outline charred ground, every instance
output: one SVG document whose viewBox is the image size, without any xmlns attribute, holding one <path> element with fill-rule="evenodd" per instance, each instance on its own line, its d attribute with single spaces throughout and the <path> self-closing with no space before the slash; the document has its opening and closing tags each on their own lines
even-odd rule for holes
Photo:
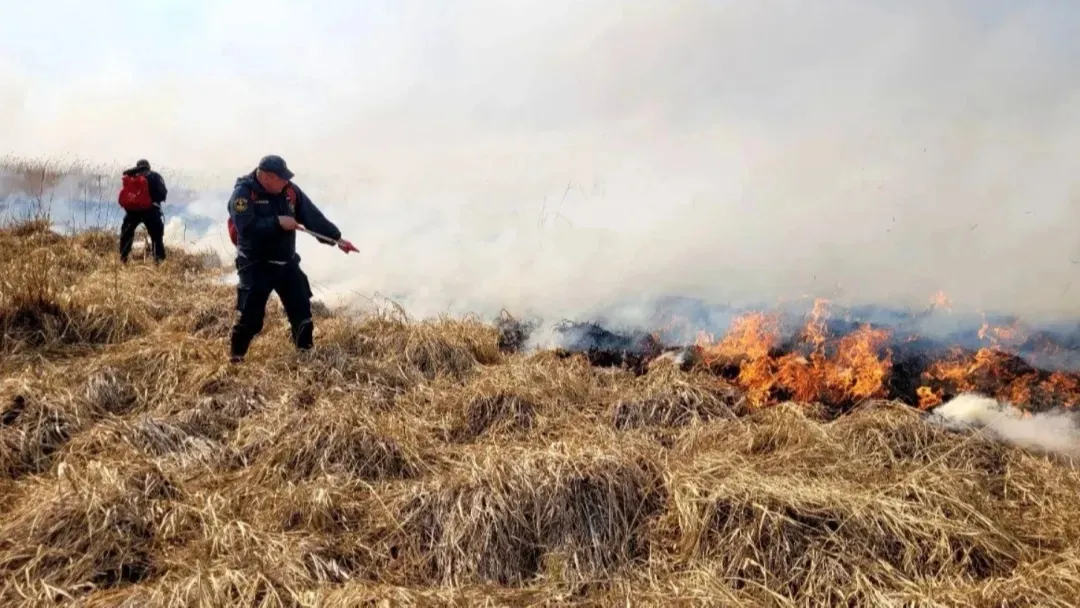
<svg viewBox="0 0 1080 608">
<path fill-rule="evenodd" d="M 1026 368 L 1006 350 L 936 350 L 873 327 L 836 330 L 821 307 L 794 343 L 771 331 L 769 315 L 747 315 L 724 337 L 671 348 L 653 335 L 616 335 L 596 325 L 562 327 L 577 337 L 561 352 L 520 353 L 532 330 L 508 317 L 495 325 L 468 318 L 418 322 L 391 315 L 357 318 L 318 306 L 318 350 L 302 357 L 291 352 L 279 305 L 271 303 L 266 330 L 241 368 L 224 361 L 233 295 L 208 257 L 174 250 L 164 266 L 116 264 L 113 235 L 90 232 L 68 238 L 34 222 L 0 230 L 0 604 L 175 605 L 344 606 L 377 603 L 439 605 L 566 603 L 773 605 L 1073 605 L 1080 592 L 1080 473 L 1070 465 L 973 435 L 951 433 L 925 423 L 915 407 L 971 387 L 1071 404 L 1073 375 Z"/>
</svg>

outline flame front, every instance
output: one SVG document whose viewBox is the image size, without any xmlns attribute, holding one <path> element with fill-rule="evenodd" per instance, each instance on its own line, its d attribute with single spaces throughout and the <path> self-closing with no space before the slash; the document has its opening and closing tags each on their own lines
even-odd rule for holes
<svg viewBox="0 0 1080 608">
<path fill-rule="evenodd" d="M 890 330 L 863 324 L 847 335 L 833 336 L 828 332 L 829 301 L 818 298 L 794 341 L 782 344 L 780 317 L 775 313 L 755 312 L 735 318 L 729 332 L 721 339 L 702 333 L 695 343 L 705 366 L 728 377 L 746 391 L 749 403 L 758 407 L 786 400 L 844 407 L 869 398 L 903 398 L 926 410 L 961 392 L 975 391 L 1025 407 L 1050 404 L 1073 407 L 1080 402 L 1080 374 L 1059 371 L 1051 373 L 1034 368 L 1016 354 L 1017 345 L 1031 340 L 1032 333 L 1016 322 L 996 327 L 985 321 L 977 334 L 987 345 L 974 353 L 955 347 L 914 374 L 905 368 L 897 376 L 890 344 L 909 344 L 920 337 L 913 335 L 896 338 Z M 940 291 L 932 300 L 931 308 L 951 308 L 951 301 Z M 1039 348 L 1043 356 L 1052 357 L 1060 348 L 1047 339 Z M 905 385 L 903 396 L 891 385 Z"/>
<path fill-rule="evenodd" d="M 983 347 L 972 356 L 964 354 L 957 349 L 950 358 L 934 362 L 922 377 L 928 384 L 920 387 L 918 407 L 925 410 L 943 402 L 945 393 L 956 394 L 962 392 L 973 391 L 1023 406 L 1052 402 L 1071 409 L 1080 403 L 1080 379 L 1077 375 L 1059 371 L 1047 374 L 1033 368 L 1000 346 Z"/>
</svg>

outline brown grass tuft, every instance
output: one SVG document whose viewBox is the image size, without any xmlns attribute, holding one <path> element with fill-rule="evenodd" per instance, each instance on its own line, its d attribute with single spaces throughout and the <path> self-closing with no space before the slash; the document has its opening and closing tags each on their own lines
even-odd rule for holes
<svg viewBox="0 0 1080 608">
<path fill-rule="evenodd" d="M 215 302 L 201 303 L 192 311 L 189 331 L 195 336 L 205 338 L 217 339 L 229 338 L 236 314 L 233 306 L 228 306 L 223 302 L 217 301 Z"/>
<path fill-rule="evenodd" d="M 49 469 L 56 453 L 72 436 L 79 422 L 58 408 L 32 398 L 16 395 L 4 409 L 0 423 L 0 474 L 5 478 L 13 479 L 28 475 L 41 473 Z"/>
<path fill-rule="evenodd" d="M 166 408 L 167 414 L 164 419 L 188 435 L 205 438 L 220 442 L 227 442 L 245 418 L 265 408 L 264 403 L 254 391 L 246 391 L 238 394 L 201 397 L 196 402 L 184 401 L 177 402 L 174 407 Z"/>
<path fill-rule="evenodd" d="M 480 448 L 447 462 L 451 474 L 425 482 L 399 486 L 388 492 L 387 509 L 394 517 L 384 524 L 379 544 L 392 563 L 386 575 L 415 583 L 429 580 L 445 586 L 478 583 L 522 585 L 541 577 L 564 583 L 609 575 L 644 558 L 646 549 L 643 535 L 648 519 L 658 506 L 661 489 L 653 467 L 646 459 L 565 445 L 541 451 L 506 446 L 499 450 Z"/>
<path fill-rule="evenodd" d="M 245 421 L 238 431 L 235 443 L 259 479 L 303 480 L 326 474 L 349 475 L 372 481 L 413 477 L 421 467 L 423 458 L 416 446 L 420 445 L 415 437 L 408 437 L 407 429 L 398 421 L 365 413 L 357 409 L 334 407 L 328 404 L 321 404 L 311 409 L 297 411 L 278 409 Z M 395 435 L 401 435 L 409 440 L 398 440 Z"/>
<path fill-rule="evenodd" d="M 103 421 L 76 436 L 65 448 L 64 454 L 81 461 L 88 461 L 114 453 L 119 449 L 127 449 L 166 471 L 173 472 L 179 476 L 185 474 L 195 474 L 207 470 L 227 470 L 239 466 L 240 455 L 222 443 L 212 438 L 192 433 L 173 422 L 147 416 L 142 416 L 132 420 L 111 419 Z"/>
<path fill-rule="evenodd" d="M 85 397 L 90 406 L 103 412 L 116 415 L 121 415 L 131 412 L 138 403 L 138 397 L 129 381 L 113 368 L 105 367 L 92 374 L 86 384 Z"/>
<path fill-rule="evenodd" d="M 98 258 L 106 258 L 115 255 L 119 255 L 119 250 L 118 235 L 98 229 L 93 229 L 80 232 L 70 239 L 71 244 L 93 255 Z"/>
<path fill-rule="evenodd" d="M 87 265 L 79 263 L 79 254 L 66 253 L 61 256 L 54 250 L 39 251 L 31 250 L 27 255 L 8 264 L 0 280 L 0 354 L 26 350 L 37 350 L 69 345 L 101 345 L 118 343 L 144 332 L 147 323 L 138 310 L 133 310 L 127 300 L 113 294 L 86 296 L 63 284 L 71 279 L 71 275 Z M 0 248 L 5 244 L 0 238 Z M 74 258 L 77 262 L 67 265 Z"/>
<path fill-rule="evenodd" d="M 746 407 L 745 397 L 737 389 L 717 381 L 693 382 L 679 372 L 669 369 L 663 369 L 644 377 L 646 384 L 640 396 L 621 400 L 615 405 L 612 415 L 612 425 L 617 429 L 629 429 L 649 426 L 680 427 L 721 418 L 736 418 L 736 412 L 743 413 Z"/>
<path fill-rule="evenodd" d="M 370 339 L 361 349 L 364 354 L 399 359 L 430 380 L 439 377 L 446 377 L 459 380 L 465 378 L 477 364 L 490 364 L 498 362 L 501 356 L 497 346 L 497 333 L 491 328 L 473 320 L 456 321 L 447 319 L 412 323 L 403 318 L 385 316 L 368 319 L 358 329 Z"/>
<path fill-rule="evenodd" d="M 84 467 L 61 466 L 55 479 L 31 482 L 23 487 L 26 493 L 0 525 L 0 569 L 6 582 L 0 588 L 0 597 L 12 602 L 22 595 L 39 596 L 46 591 L 56 599 L 94 589 L 137 583 L 153 576 L 152 554 L 156 527 L 161 515 L 159 504 L 178 495 L 178 489 L 155 468 L 139 463 L 114 464 L 93 461 Z"/>
<path fill-rule="evenodd" d="M 858 587 L 863 577 L 877 578 L 877 584 L 897 583 L 900 578 L 917 579 L 931 573 L 955 577 L 985 579 L 1008 574 L 1025 555 L 1022 546 L 957 498 L 915 485 L 898 487 L 894 492 L 868 494 L 858 486 L 833 480 L 812 480 L 798 476 L 759 473 L 747 467 L 727 468 L 720 482 L 718 462 L 698 462 L 700 468 L 675 477 L 674 490 L 681 550 L 689 557 L 721 564 L 727 577 L 755 582 L 787 597 L 847 599 L 833 595 L 840 589 Z M 889 569 L 870 573 L 862 570 L 865 563 L 887 564 Z"/>
<path fill-rule="evenodd" d="M 496 434 L 519 431 L 527 431 L 533 427 L 537 413 L 537 407 L 529 398 L 516 394 L 501 391 L 493 394 L 478 396 L 469 401 L 464 413 L 451 430 L 452 441 L 470 441 L 487 433 Z"/>
</svg>

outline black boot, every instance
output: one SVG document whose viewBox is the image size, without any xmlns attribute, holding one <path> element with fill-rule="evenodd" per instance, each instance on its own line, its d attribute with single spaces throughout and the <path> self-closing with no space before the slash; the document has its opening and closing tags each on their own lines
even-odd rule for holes
<svg viewBox="0 0 1080 608">
<path fill-rule="evenodd" d="M 234 328 L 231 335 L 230 346 L 230 361 L 233 363 L 241 363 L 244 359 L 249 348 L 251 340 L 241 329 Z"/>
<path fill-rule="evenodd" d="M 293 328 L 291 333 L 295 347 L 299 350 L 304 351 L 312 349 L 313 345 L 313 323 L 309 318 L 298 323 L 298 327 Z"/>
</svg>

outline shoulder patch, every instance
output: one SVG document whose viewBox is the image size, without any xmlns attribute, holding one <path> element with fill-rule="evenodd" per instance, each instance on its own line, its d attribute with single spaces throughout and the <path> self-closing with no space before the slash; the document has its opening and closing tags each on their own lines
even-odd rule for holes
<svg viewBox="0 0 1080 608">
<path fill-rule="evenodd" d="M 234 207 L 237 212 L 241 213 L 247 210 L 248 206 L 248 203 L 245 197 L 237 196 L 234 200 Z"/>
</svg>

